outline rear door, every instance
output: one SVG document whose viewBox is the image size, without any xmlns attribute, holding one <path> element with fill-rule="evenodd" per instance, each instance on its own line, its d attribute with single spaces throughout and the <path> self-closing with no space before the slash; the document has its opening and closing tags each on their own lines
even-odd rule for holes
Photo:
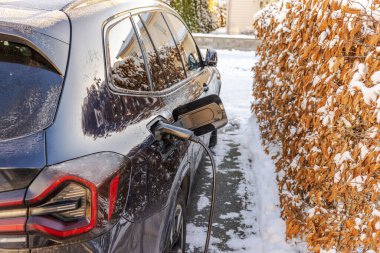
<svg viewBox="0 0 380 253">
<path fill-rule="evenodd" d="M 172 103 L 167 99 L 166 92 L 182 81 L 187 79 L 181 58 L 168 28 L 161 14 L 157 12 L 149 13 L 140 13 L 123 19 L 109 26 L 107 33 L 108 41 L 108 57 L 109 76 L 108 81 L 110 88 L 121 96 L 122 106 L 126 107 L 120 117 L 129 117 L 133 113 L 135 121 L 141 122 L 140 127 L 145 127 L 144 132 L 149 125 L 149 121 L 158 116 L 170 121 Z M 156 141 L 152 135 L 147 135 L 144 141 L 128 154 L 132 164 L 132 175 L 130 195 L 128 199 L 126 216 L 131 220 L 141 220 L 161 210 L 170 203 L 169 195 L 178 172 L 185 169 L 188 163 L 187 152 L 188 143 L 173 139 L 165 141 Z M 149 115 L 148 120 L 144 112 Z M 127 127 L 125 131 L 130 131 Z"/>
<path fill-rule="evenodd" d="M 123 109 L 118 117 L 128 117 L 139 123 L 139 127 L 146 127 L 156 117 L 161 117 L 168 121 L 173 121 L 172 112 L 177 107 L 216 92 L 218 88 L 214 69 L 203 66 L 200 53 L 190 33 L 180 19 L 172 13 L 162 13 L 159 9 L 154 11 L 142 12 L 137 11 L 125 17 L 121 17 L 106 26 L 106 35 L 108 39 L 106 43 L 108 75 L 108 82 L 110 89 L 121 96 Z M 200 158 L 200 148 L 193 146 L 189 149 L 190 143 L 174 139 L 163 141 L 156 141 L 151 135 L 147 135 L 144 141 L 128 154 L 132 162 L 133 171 L 130 194 L 127 206 L 127 217 L 132 220 L 145 218 L 169 205 L 175 198 L 172 191 L 179 188 L 181 177 L 190 162 L 195 166 Z M 125 131 L 129 131 L 128 126 Z"/>
<path fill-rule="evenodd" d="M 168 91 L 175 90 L 177 85 L 186 79 L 186 75 L 180 55 L 170 31 L 163 17 L 160 12 L 152 11 L 154 12 L 144 12 L 137 14 L 132 17 L 136 30 L 141 40 L 141 46 L 146 56 L 147 68 L 151 77 L 152 91 L 152 96 L 156 96 L 162 103 L 162 111 L 157 114 L 169 121 L 171 120 L 171 110 L 174 100 L 168 100 L 166 95 Z M 159 154 L 157 162 L 149 170 L 148 180 L 149 198 L 149 204 L 153 211 L 155 208 L 161 209 L 176 199 L 169 199 L 170 192 L 173 188 L 173 183 L 180 183 L 176 175 L 186 168 L 188 161 L 188 156 L 187 151 L 188 143 L 172 138 L 173 139 L 162 141 L 154 141 L 151 146 L 151 151 Z"/>
<path fill-rule="evenodd" d="M 114 105 L 121 123 L 127 117 L 129 124 L 133 118 L 133 126 L 126 126 L 125 131 L 129 133 L 146 133 L 150 122 L 156 118 L 161 117 L 168 121 L 173 121 L 172 112 L 175 108 L 210 94 L 214 93 L 218 90 L 214 68 L 204 67 L 197 47 L 191 35 L 180 19 L 171 13 L 165 14 L 158 10 L 142 12 L 138 10 L 126 16 L 120 17 L 106 25 L 106 50 L 108 85 L 111 90 L 120 97 L 120 102 Z M 128 155 L 132 163 L 132 174 L 130 184 L 130 192 L 127 203 L 125 216 L 132 221 L 142 220 L 163 209 L 174 201 L 176 192 L 180 186 L 181 180 L 188 171 L 189 163 L 196 164 L 200 159 L 200 147 L 190 146 L 189 142 L 180 141 L 174 138 L 163 141 L 156 141 L 152 135 L 147 134 L 141 141 Z M 144 246 L 144 251 L 153 252 L 157 250 L 158 241 L 154 244 L 154 240 L 166 236 L 154 233 L 166 233 L 165 225 L 155 224 L 159 227 L 149 227 L 149 235 L 141 234 L 139 238 Z M 163 216 L 162 223 L 167 220 Z M 102 121 L 101 116 L 97 122 Z"/>
</svg>

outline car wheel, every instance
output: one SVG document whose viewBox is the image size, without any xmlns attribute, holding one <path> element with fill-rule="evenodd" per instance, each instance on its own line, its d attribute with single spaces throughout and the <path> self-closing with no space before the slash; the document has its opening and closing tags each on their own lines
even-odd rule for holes
<svg viewBox="0 0 380 253">
<path fill-rule="evenodd" d="M 184 253 L 186 244 L 186 208 L 185 199 L 181 190 L 179 190 L 176 202 L 174 211 L 172 215 L 172 224 L 168 236 L 168 249 L 164 252 L 171 253 Z"/>
<path fill-rule="evenodd" d="M 209 145 L 210 148 L 215 147 L 217 144 L 217 130 L 216 130 L 212 132 L 211 135 Z"/>
</svg>

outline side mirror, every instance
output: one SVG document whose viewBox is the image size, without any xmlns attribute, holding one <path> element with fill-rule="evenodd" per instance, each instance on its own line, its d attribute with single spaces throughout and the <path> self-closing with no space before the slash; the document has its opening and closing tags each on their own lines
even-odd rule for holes
<svg viewBox="0 0 380 253">
<path fill-rule="evenodd" d="M 206 54 L 205 65 L 210 66 L 217 66 L 218 60 L 218 56 L 216 50 L 212 49 L 207 49 Z"/>
<path fill-rule="evenodd" d="M 211 95 L 206 97 L 199 99 L 187 104 L 177 108 L 173 112 L 173 116 L 176 122 L 176 125 L 193 131 L 195 135 L 200 136 L 214 131 L 225 126 L 228 122 L 227 116 L 225 111 L 224 106 L 219 96 L 215 95 Z"/>
</svg>

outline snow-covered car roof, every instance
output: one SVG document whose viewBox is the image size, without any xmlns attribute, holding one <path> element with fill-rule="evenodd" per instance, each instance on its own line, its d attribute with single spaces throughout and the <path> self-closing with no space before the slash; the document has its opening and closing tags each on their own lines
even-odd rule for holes
<svg viewBox="0 0 380 253">
<path fill-rule="evenodd" d="M 0 26 L 19 26 L 20 30 L 24 30 L 31 29 L 62 41 L 66 43 L 70 43 L 70 33 L 67 29 L 69 26 L 69 21 L 66 14 L 73 19 L 78 19 L 93 16 L 97 17 L 99 15 L 100 18 L 109 15 L 107 18 L 117 13 L 123 12 L 126 10 L 132 10 L 138 8 L 157 6 L 162 6 L 166 5 L 163 1 L 145 0 L 146 1 L 137 0 L 56 0 L 52 1 L 38 0 L 0 0 Z"/>
<path fill-rule="evenodd" d="M 119 2 L 129 3 L 138 2 L 141 4 L 146 1 L 136 0 L 131 0 L 129 1 L 125 0 L 121 1 L 105 0 L 54 0 L 50 1 L 42 0 L 0 0 L 0 6 L 7 5 L 25 9 L 46 10 L 48 11 L 61 10 L 65 11 L 72 8 L 87 6 L 97 4 L 101 2 L 109 2 L 114 5 Z"/>
<path fill-rule="evenodd" d="M 64 8 L 74 2 L 79 2 L 76 0 L 53 0 L 49 1 L 43 0 L 0 0 L 0 6 L 4 5 L 13 6 L 25 9 L 46 10 L 51 11 L 64 9 Z"/>
</svg>

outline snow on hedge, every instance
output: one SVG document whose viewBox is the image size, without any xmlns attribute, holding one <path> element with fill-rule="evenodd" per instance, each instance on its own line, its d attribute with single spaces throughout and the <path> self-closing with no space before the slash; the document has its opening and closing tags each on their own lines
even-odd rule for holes
<svg viewBox="0 0 380 253">
<path fill-rule="evenodd" d="M 380 0 L 288 0 L 267 7 L 256 16 L 254 23 L 258 37 L 262 39 L 262 43 L 258 50 L 260 60 L 254 68 L 256 79 L 254 90 L 255 102 L 253 109 L 257 115 L 263 139 L 264 145 L 278 144 L 281 149 L 275 158 L 277 170 L 281 204 L 283 209 L 282 215 L 287 223 L 287 238 L 304 237 L 308 243 L 310 252 L 380 252 L 380 51 Z"/>
</svg>

